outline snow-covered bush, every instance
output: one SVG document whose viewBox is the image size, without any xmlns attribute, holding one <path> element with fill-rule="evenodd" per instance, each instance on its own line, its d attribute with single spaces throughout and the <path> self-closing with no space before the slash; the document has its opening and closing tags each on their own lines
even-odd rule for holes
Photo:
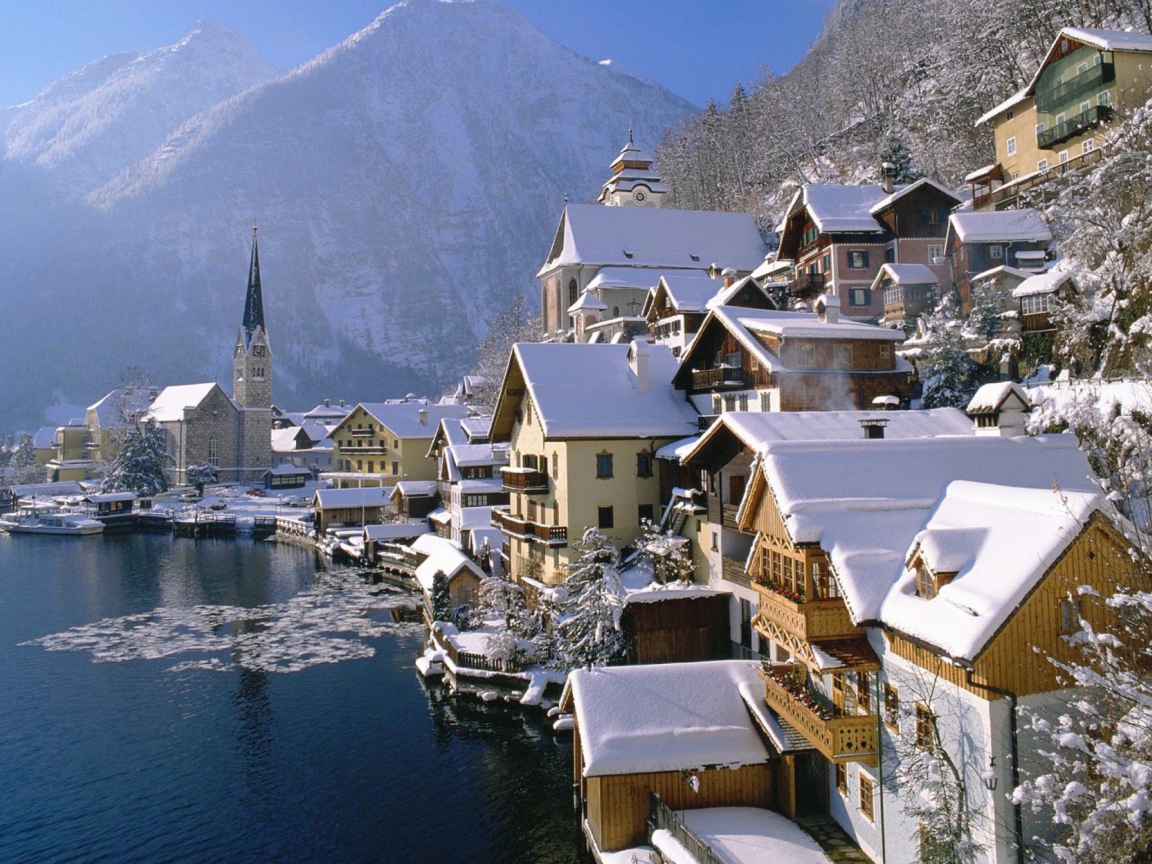
<svg viewBox="0 0 1152 864">
<path fill-rule="evenodd" d="M 554 630 L 554 663 L 565 669 L 605 665 L 624 658 L 628 646 L 620 624 L 624 603 L 624 591 L 619 575 L 620 553 L 607 537 L 595 529 L 589 528 L 574 546 L 579 553 L 578 559 L 569 566 L 563 594 L 559 597 L 559 613 Z"/>
<path fill-rule="evenodd" d="M 164 470 L 166 451 L 165 431 L 153 420 L 149 419 L 130 427 L 125 432 L 119 452 L 110 464 L 101 487 L 104 492 L 130 491 L 145 496 L 158 494 L 169 489 L 168 478 Z"/>
<path fill-rule="evenodd" d="M 654 580 L 661 584 L 678 581 L 691 581 L 693 573 L 693 566 L 691 545 L 689 540 L 672 532 L 662 532 L 658 525 L 646 520 L 643 525 L 643 534 L 637 542 L 636 550 L 639 558 L 649 563 L 652 568 Z"/>
</svg>

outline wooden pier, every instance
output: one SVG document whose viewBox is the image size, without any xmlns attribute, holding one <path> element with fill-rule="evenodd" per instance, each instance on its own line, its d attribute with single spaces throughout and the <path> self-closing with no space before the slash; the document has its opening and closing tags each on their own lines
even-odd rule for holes
<svg viewBox="0 0 1152 864">
<path fill-rule="evenodd" d="M 177 537 L 188 537 L 197 539 L 215 537 L 233 537 L 236 533 L 236 516 L 197 514 L 193 517 L 174 520 L 174 532 Z"/>
</svg>

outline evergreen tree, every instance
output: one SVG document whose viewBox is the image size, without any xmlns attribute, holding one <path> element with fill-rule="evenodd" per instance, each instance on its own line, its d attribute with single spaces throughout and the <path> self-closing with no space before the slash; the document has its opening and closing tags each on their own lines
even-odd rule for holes
<svg viewBox="0 0 1152 864">
<path fill-rule="evenodd" d="M 188 484 L 194 486 L 198 495 L 203 495 L 205 485 L 217 481 L 217 472 L 215 467 L 206 464 L 190 466 L 186 472 L 186 477 Z"/>
<path fill-rule="evenodd" d="M 12 484 L 17 484 L 43 482 L 45 478 L 44 468 L 37 466 L 35 448 L 31 434 L 26 432 L 21 434 L 15 449 L 12 454 L 8 474 L 8 481 Z"/>
<path fill-rule="evenodd" d="M 624 604 L 624 591 L 619 577 L 620 553 L 607 537 L 591 527 L 575 545 L 579 558 L 569 567 L 556 628 L 556 661 L 565 669 L 605 665 L 623 659 L 627 649 L 626 639 L 619 623 Z"/>
<path fill-rule="evenodd" d="M 165 432 L 154 420 L 148 419 L 126 429 L 119 454 L 112 460 L 101 487 L 104 492 L 131 491 L 143 496 L 154 495 L 169 489 L 168 478 L 164 470 L 166 454 Z"/>
<path fill-rule="evenodd" d="M 452 606 L 448 579 L 442 571 L 438 571 L 433 577 L 431 594 L 432 614 L 433 620 L 447 622 L 451 620 L 452 614 Z"/>
<path fill-rule="evenodd" d="M 985 281 L 975 287 L 971 296 L 971 308 L 967 320 L 968 328 L 987 343 L 999 336 L 1003 323 L 1002 316 L 1008 305 L 1004 296 L 991 282 Z"/>
<path fill-rule="evenodd" d="M 646 520 L 643 525 L 643 533 L 637 544 L 637 553 L 639 558 L 649 563 L 652 569 L 654 581 L 663 584 L 677 581 L 690 582 L 693 574 L 693 566 L 691 545 L 689 540 L 672 532 L 662 532 L 659 526 Z"/>
<path fill-rule="evenodd" d="M 893 179 L 896 184 L 908 184 L 918 179 L 921 175 L 914 169 L 912 154 L 900 137 L 893 135 L 886 140 L 880 152 L 879 157 L 881 164 L 888 163 L 894 166 L 895 172 Z"/>
<path fill-rule="evenodd" d="M 974 364 L 968 354 L 957 322 L 950 322 L 946 325 L 935 328 L 925 356 L 920 365 L 920 373 L 923 383 L 921 408 L 954 407 L 964 408 L 975 393 Z"/>
</svg>

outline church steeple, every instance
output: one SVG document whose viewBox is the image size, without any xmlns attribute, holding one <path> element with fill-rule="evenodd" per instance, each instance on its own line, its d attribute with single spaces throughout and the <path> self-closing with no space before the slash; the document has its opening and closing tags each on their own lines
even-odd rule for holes
<svg viewBox="0 0 1152 864">
<path fill-rule="evenodd" d="M 250 267 L 243 318 L 237 337 L 234 355 L 233 397 L 242 409 L 271 409 L 272 355 L 264 315 L 256 229 L 254 225 Z"/>
<path fill-rule="evenodd" d="M 242 327 L 244 332 L 244 345 L 246 352 L 251 346 L 252 338 L 257 329 L 266 330 L 262 298 L 258 252 L 257 227 L 253 226 L 252 246 L 250 268 Z"/>
<path fill-rule="evenodd" d="M 631 123 L 630 122 L 627 142 L 610 165 L 613 175 L 604 185 L 598 199 L 600 203 L 610 206 L 637 206 L 660 207 L 667 190 L 660 176 L 652 169 L 654 159 L 634 143 Z"/>
</svg>

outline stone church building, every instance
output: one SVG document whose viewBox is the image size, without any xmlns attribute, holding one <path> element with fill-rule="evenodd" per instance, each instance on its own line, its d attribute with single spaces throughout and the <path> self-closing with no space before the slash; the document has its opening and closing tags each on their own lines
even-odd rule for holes
<svg viewBox="0 0 1152 864">
<path fill-rule="evenodd" d="M 220 482 L 244 482 L 259 479 L 272 465 L 271 442 L 272 401 L 272 354 L 264 317 L 256 232 L 254 227 L 250 268 L 244 312 L 233 355 L 233 377 L 231 398 L 216 382 L 166 387 L 150 404 L 149 413 L 166 431 L 168 467 L 174 485 L 187 485 L 187 469 L 196 465 L 212 465 Z"/>
</svg>

